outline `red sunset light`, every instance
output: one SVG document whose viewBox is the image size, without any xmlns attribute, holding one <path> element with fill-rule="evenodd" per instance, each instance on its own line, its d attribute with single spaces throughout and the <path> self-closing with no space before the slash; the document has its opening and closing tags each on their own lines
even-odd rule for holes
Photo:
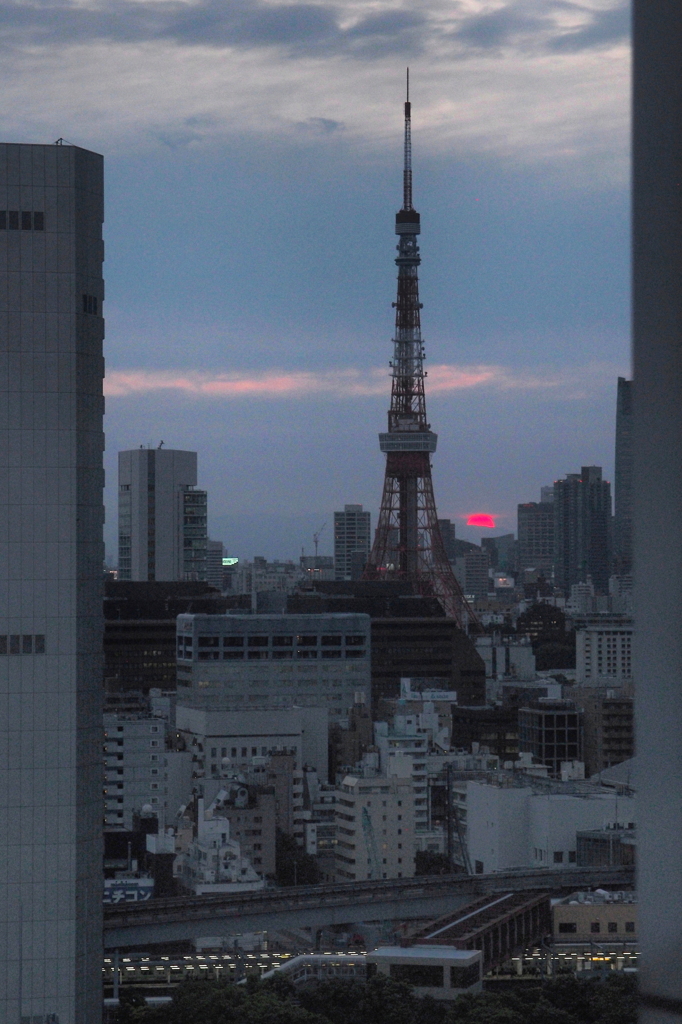
<svg viewBox="0 0 682 1024">
<path fill-rule="evenodd" d="M 467 520 L 467 526 L 472 526 L 490 528 L 495 528 L 495 522 L 492 515 L 481 513 L 477 513 L 469 516 Z"/>
</svg>

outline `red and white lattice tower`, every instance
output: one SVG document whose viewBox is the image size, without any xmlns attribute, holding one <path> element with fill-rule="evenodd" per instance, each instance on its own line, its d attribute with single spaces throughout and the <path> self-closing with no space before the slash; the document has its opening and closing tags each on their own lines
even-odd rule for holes
<svg viewBox="0 0 682 1024">
<path fill-rule="evenodd" d="M 430 456 L 436 450 L 437 438 L 426 418 L 423 362 L 425 355 L 421 333 L 418 282 L 420 217 L 412 205 L 411 135 L 411 109 L 408 86 L 405 114 L 403 205 L 396 217 L 398 279 L 392 380 L 391 404 L 388 416 L 388 431 L 379 435 L 381 451 L 386 452 L 386 471 L 379 518 L 373 546 L 363 576 L 369 580 L 385 579 L 411 581 L 417 593 L 435 595 L 440 601 L 447 616 L 454 618 L 463 630 L 477 623 L 456 579 L 446 554 L 438 522 L 432 482 Z"/>
</svg>

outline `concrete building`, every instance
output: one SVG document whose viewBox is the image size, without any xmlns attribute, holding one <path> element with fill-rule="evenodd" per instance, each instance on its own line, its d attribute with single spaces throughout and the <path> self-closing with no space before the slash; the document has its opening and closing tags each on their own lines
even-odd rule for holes
<svg viewBox="0 0 682 1024">
<path fill-rule="evenodd" d="M 142 447 L 119 453 L 119 579 L 136 581 L 173 580 L 205 580 L 207 568 L 207 496 L 205 491 L 197 490 L 197 453 L 189 451 Z"/>
<path fill-rule="evenodd" d="M 351 580 L 360 578 L 370 552 L 371 544 L 371 512 L 363 510 L 363 505 L 344 505 L 344 511 L 334 512 L 334 554 L 335 580 Z"/>
<path fill-rule="evenodd" d="M 489 556 L 489 564 L 491 569 L 498 570 L 502 573 L 515 573 L 517 566 L 517 554 L 518 546 L 514 533 L 493 537 L 486 537 L 481 539 L 481 547 Z"/>
<path fill-rule="evenodd" d="M 0 1020 L 8 1022 L 58 1020 L 65 1024 L 94 1024 L 101 1019 L 102 902 L 102 806 L 101 729 L 103 510 L 102 427 L 103 157 L 74 146 L 0 144 L 0 311 L 2 346 L 2 399 L 0 403 L 0 560 L 0 804 L 4 812 L 0 843 Z"/>
<path fill-rule="evenodd" d="M 554 481 L 554 567 L 556 584 L 567 596 L 573 584 L 587 581 L 590 576 L 597 594 L 608 595 L 608 582 L 611 571 L 612 530 L 610 484 L 602 478 L 602 471 L 600 466 L 583 466 L 579 474 L 568 474 L 565 479 Z"/>
<path fill-rule="evenodd" d="M 601 621 L 595 621 L 576 631 L 576 684 L 580 686 L 627 686 L 632 684 L 632 650 L 633 622 L 629 619 L 604 617 Z"/>
<path fill-rule="evenodd" d="M 177 619 L 178 702 L 191 696 L 193 703 L 228 705 L 235 702 L 256 708 L 279 707 L 285 704 L 328 709 L 330 722 L 345 721 L 359 693 L 367 704 L 370 699 L 370 616 L 359 614 L 297 615 L 240 615 L 208 616 L 184 614 Z"/>
<path fill-rule="evenodd" d="M 248 594 L 253 596 L 255 603 L 255 596 L 260 593 L 268 592 L 291 593 L 299 586 L 306 576 L 301 567 L 292 561 L 281 562 L 276 560 L 270 563 L 263 556 L 256 556 L 252 562 L 244 561 L 239 561 L 229 576 L 231 594 Z"/>
<path fill-rule="evenodd" d="M 553 501 L 546 501 L 529 502 L 518 505 L 517 514 L 518 539 L 517 556 L 517 565 L 520 572 L 533 569 L 548 578 L 552 578 L 554 563 L 554 512 Z"/>
<path fill-rule="evenodd" d="M 627 575 L 632 573 L 632 517 L 633 495 L 633 382 L 619 376 L 617 388 L 614 497 L 613 542 L 614 568 L 618 575 Z"/>
<path fill-rule="evenodd" d="M 205 579 L 207 583 L 222 593 L 224 582 L 224 574 L 223 559 L 225 551 L 222 541 L 214 540 L 207 538 L 206 562 L 206 570 Z"/>
<path fill-rule="evenodd" d="M 553 930 L 553 943 L 558 944 L 637 943 L 637 895 L 633 892 L 598 892 L 577 892 L 554 903 L 552 908 Z"/>
<path fill-rule="evenodd" d="M 176 875 L 182 886 L 196 895 L 246 892 L 262 890 L 265 886 L 265 880 L 243 853 L 239 842 L 230 835 L 230 820 L 217 814 L 204 812 L 203 799 L 198 800 L 196 833 L 176 859 Z"/>
<path fill-rule="evenodd" d="M 486 666 L 486 678 L 491 679 L 514 679 L 522 681 L 530 681 L 536 678 L 536 669 L 535 656 L 529 639 L 522 637 L 519 642 L 500 643 L 502 638 L 489 635 L 476 638 L 476 647 Z"/>
<path fill-rule="evenodd" d="M 584 724 L 584 745 L 583 754 L 587 774 L 592 775 L 632 758 L 634 754 L 634 698 L 618 690 L 589 687 L 574 695 L 574 699 L 582 707 Z"/>
<path fill-rule="evenodd" d="M 429 747 L 428 736 L 425 730 L 419 727 L 419 715 L 395 715 L 392 724 L 385 722 L 376 722 L 374 728 L 375 744 L 379 752 L 379 762 L 381 771 L 388 776 L 397 774 L 403 776 L 408 773 L 412 781 L 414 804 L 414 824 L 415 832 L 426 832 L 429 827 L 429 806 L 426 761 Z"/>
<path fill-rule="evenodd" d="M 468 550 L 461 556 L 456 558 L 454 568 L 455 575 L 465 595 L 478 599 L 487 597 L 491 585 L 489 576 L 490 558 L 488 551 L 476 547 L 472 550 Z"/>
<path fill-rule="evenodd" d="M 454 563 L 457 556 L 456 533 L 456 525 L 449 519 L 438 519 L 438 524 L 448 560 Z"/>
<path fill-rule="evenodd" d="M 335 865 L 335 881 L 344 882 L 383 878 L 413 877 L 415 864 L 414 816 L 414 800 L 412 780 L 406 770 L 405 777 L 394 776 L 381 776 L 363 777 L 357 774 L 345 776 L 337 787 L 335 806 L 336 832 Z"/>
<path fill-rule="evenodd" d="M 407 947 L 380 947 L 367 955 L 368 975 L 378 974 L 409 985 L 414 989 L 415 995 L 440 1000 L 454 1000 L 465 992 L 478 993 L 482 991 L 481 969 L 482 953 L 477 949 L 467 950 L 457 949 L 447 945 L 415 945 Z"/>
<path fill-rule="evenodd" d="M 577 833 L 616 824 L 626 828 L 635 822 L 634 798 L 600 790 L 589 791 L 586 785 L 572 793 L 556 791 L 543 792 L 535 790 L 530 781 L 528 785 L 508 786 L 471 781 L 466 786 L 466 822 L 469 857 L 475 873 L 499 872 L 519 867 L 551 868 L 577 864 Z"/>
<path fill-rule="evenodd" d="M 104 749 L 105 771 L 104 803 L 105 826 L 129 829 L 133 828 L 133 816 L 141 812 L 143 807 L 149 806 L 159 819 L 163 828 L 166 822 L 172 822 L 180 806 L 188 801 L 191 795 L 193 767 L 191 752 L 167 749 L 168 723 L 159 718 L 126 716 L 115 714 L 104 714 Z"/>
<path fill-rule="evenodd" d="M 207 779 L 231 774 L 268 758 L 276 751 L 293 753 L 296 768 L 302 769 L 304 765 L 313 765 L 324 779 L 328 776 L 328 712 L 326 707 L 305 707 L 287 706 L 282 702 L 279 707 L 263 708 L 250 707 L 245 703 L 237 708 L 194 706 L 190 703 L 179 701 L 176 710 L 176 727 L 192 756 L 195 774 Z"/>
</svg>

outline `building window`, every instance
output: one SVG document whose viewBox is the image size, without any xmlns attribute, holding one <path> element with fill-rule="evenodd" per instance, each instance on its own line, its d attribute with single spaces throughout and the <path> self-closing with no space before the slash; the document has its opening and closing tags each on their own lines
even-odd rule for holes
<svg viewBox="0 0 682 1024">
<path fill-rule="evenodd" d="M 248 647 L 268 647 L 268 636 L 264 635 L 256 635 L 248 637 Z"/>
<path fill-rule="evenodd" d="M 553 858 L 554 863 L 563 863 L 563 851 L 554 851 Z"/>
<path fill-rule="evenodd" d="M 617 933 L 618 929 L 618 927 L 617 922 L 608 922 L 608 933 L 611 934 Z"/>
<path fill-rule="evenodd" d="M 293 647 L 293 636 L 273 636 L 273 646 L 286 647 Z"/>
<path fill-rule="evenodd" d="M 575 934 L 577 931 L 577 926 L 576 922 L 560 922 L 558 926 L 558 932 L 561 934 Z"/>
<path fill-rule="evenodd" d="M 575 863 L 576 861 L 576 852 L 577 851 L 573 850 L 568 852 L 568 859 L 569 863 Z"/>
<path fill-rule="evenodd" d="M 297 638 L 297 645 L 300 647 L 317 647 L 317 636 L 307 635 L 299 635 Z"/>
<path fill-rule="evenodd" d="M 591 922 L 590 927 L 590 932 L 594 934 L 600 933 L 600 922 L 596 921 L 597 922 Z"/>
<path fill-rule="evenodd" d="M 420 987 L 440 988 L 444 987 L 444 966 L 428 965 L 390 964 L 390 976 L 392 980 Z"/>
<path fill-rule="evenodd" d="M 98 315 L 98 301 L 97 297 L 83 293 L 82 298 L 82 313 L 90 315 Z"/>
<path fill-rule="evenodd" d="M 244 638 L 241 636 L 224 636 L 223 639 L 223 647 L 244 647 Z"/>
<path fill-rule="evenodd" d="M 635 933 L 635 921 L 625 921 L 625 933 Z"/>
<path fill-rule="evenodd" d="M 19 215 L 18 211 L 8 211 L 8 223 L 9 229 L 14 230 L 18 230 L 19 226 Z"/>
<path fill-rule="evenodd" d="M 342 635 L 322 635 L 321 642 L 322 646 L 340 646 L 342 642 Z"/>
<path fill-rule="evenodd" d="M 365 637 L 361 635 L 346 635 L 345 640 L 347 646 L 364 646 L 365 642 Z"/>
</svg>

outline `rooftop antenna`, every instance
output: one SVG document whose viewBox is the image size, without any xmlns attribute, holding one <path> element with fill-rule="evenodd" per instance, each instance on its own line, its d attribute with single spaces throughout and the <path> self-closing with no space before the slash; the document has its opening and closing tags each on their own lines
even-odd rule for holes
<svg viewBox="0 0 682 1024">
<path fill-rule="evenodd" d="M 318 547 L 319 539 L 326 525 L 326 520 L 322 526 L 317 532 L 313 533 L 314 546 L 315 550 L 315 557 L 317 560 L 318 554 Z"/>
<path fill-rule="evenodd" d="M 411 105 L 409 97 L 409 66 L 406 73 L 406 99 L 404 107 L 405 124 L 404 133 L 404 162 L 403 183 L 404 189 L 403 210 L 413 210 L 412 201 L 412 174 L 411 151 Z"/>
</svg>

